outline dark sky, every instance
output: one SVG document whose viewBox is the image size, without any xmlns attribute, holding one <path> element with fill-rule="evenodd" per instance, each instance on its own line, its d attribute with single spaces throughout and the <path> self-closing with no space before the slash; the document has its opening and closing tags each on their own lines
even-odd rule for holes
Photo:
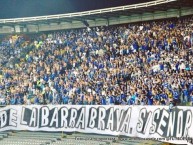
<svg viewBox="0 0 193 145">
<path fill-rule="evenodd" d="M 73 12 L 77 12 L 102 8 L 106 8 L 110 7 L 119 6 L 130 4 L 138 3 L 142 2 L 151 1 L 153 0 L 0 0 L 0 19 L 9 18 L 27 17 L 32 16 L 39 16 L 46 15 L 59 14 Z"/>
</svg>

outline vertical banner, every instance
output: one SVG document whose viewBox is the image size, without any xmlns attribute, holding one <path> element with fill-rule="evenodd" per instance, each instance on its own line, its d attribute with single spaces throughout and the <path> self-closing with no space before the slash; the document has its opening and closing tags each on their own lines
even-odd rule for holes
<svg viewBox="0 0 193 145">
<path fill-rule="evenodd" d="M 53 105 L 42 106 L 30 105 L 28 106 L 8 106 L 0 109 L 0 131 L 11 130 L 19 130 L 42 131 L 58 131 L 71 132 L 75 131 L 79 132 L 88 133 L 107 134 L 114 135 L 122 135 L 130 137 L 137 137 L 173 143 L 178 144 L 191 144 L 193 136 L 193 107 L 175 107 L 170 111 L 168 106 L 96 106 L 87 106 L 59 105 L 51 106 Z"/>
</svg>

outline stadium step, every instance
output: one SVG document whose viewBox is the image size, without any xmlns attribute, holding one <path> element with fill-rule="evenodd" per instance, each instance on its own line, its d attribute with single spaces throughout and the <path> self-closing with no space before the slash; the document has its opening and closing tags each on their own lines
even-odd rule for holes
<svg viewBox="0 0 193 145">
<path fill-rule="evenodd" d="M 129 137 L 128 140 L 118 140 L 118 137 L 107 135 L 86 134 L 82 133 L 74 133 L 68 134 L 59 132 L 55 133 L 43 132 L 37 132 L 17 131 L 13 131 L 15 132 L 9 131 L 11 132 L 1 132 L 0 135 L 0 145 L 143 145 L 141 144 L 148 145 L 162 145 L 162 143 L 158 142 L 151 141 L 135 140 L 132 141 Z M 81 137 L 78 140 L 77 137 Z M 93 138 L 90 141 L 89 138 Z M 112 140 L 115 139 L 115 141 Z"/>
</svg>

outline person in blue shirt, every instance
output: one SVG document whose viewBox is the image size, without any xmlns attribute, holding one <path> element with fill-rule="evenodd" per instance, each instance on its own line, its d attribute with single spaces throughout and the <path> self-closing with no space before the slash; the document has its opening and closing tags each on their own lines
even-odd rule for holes
<svg viewBox="0 0 193 145">
<path fill-rule="evenodd" d="M 115 103 L 115 97 L 112 95 L 110 95 L 109 98 L 109 103 L 110 105 L 114 105 Z"/>
<path fill-rule="evenodd" d="M 39 102 L 39 98 L 40 97 L 36 96 L 34 98 L 34 103 L 35 105 L 39 105 L 40 101 Z"/>
<path fill-rule="evenodd" d="M 136 40 L 134 40 L 133 43 L 133 47 L 135 51 L 138 51 L 139 47 L 139 46 Z"/>
<path fill-rule="evenodd" d="M 193 81 L 189 86 L 189 93 L 192 93 L 193 91 Z"/>
<path fill-rule="evenodd" d="M 132 98 L 128 99 L 128 105 L 134 105 L 135 103 L 135 99 L 131 97 Z"/>
<path fill-rule="evenodd" d="M 64 95 L 62 96 L 63 104 L 68 104 L 69 98 L 69 96 L 68 95 Z"/>
<path fill-rule="evenodd" d="M 121 96 L 121 100 L 125 100 L 126 102 L 126 93 L 125 95 L 122 91 Z"/>
<path fill-rule="evenodd" d="M 192 105 L 193 107 L 193 91 L 190 96 Z"/>
<path fill-rule="evenodd" d="M 173 95 L 173 99 L 175 103 L 179 103 L 180 99 L 179 101 L 180 97 L 180 95 L 177 89 L 174 89 L 173 93 L 172 91 Z"/>
<path fill-rule="evenodd" d="M 44 81 L 48 82 L 49 78 L 47 74 L 45 74 L 43 78 L 44 80 Z"/>
<path fill-rule="evenodd" d="M 83 105 L 83 102 L 80 97 L 79 97 L 76 102 L 77 105 Z"/>
<path fill-rule="evenodd" d="M 115 105 L 117 105 L 121 104 L 122 100 L 121 99 L 121 95 L 119 95 L 115 97 Z"/>
<path fill-rule="evenodd" d="M 48 96 L 48 103 L 53 103 L 53 98 L 54 100 L 53 96 L 53 93 L 51 91 Z"/>
<path fill-rule="evenodd" d="M 147 92 L 147 104 L 149 105 L 153 105 L 153 97 L 152 92 L 153 91 L 149 90 Z"/>
<path fill-rule="evenodd" d="M 182 93 L 183 97 L 183 103 L 185 103 L 189 102 L 190 98 L 189 100 L 189 91 L 186 85 L 184 90 L 183 88 L 183 95 Z"/>
<path fill-rule="evenodd" d="M 154 97 L 153 96 L 149 96 L 147 99 L 148 101 L 148 105 L 153 105 L 153 99 Z"/>
<path fill-rule="evenodd" d="M 158 93 L 153 97 L 157 100 L 160 100 L 161 99 L 159 94 Z"/>
<path fill-rule="evenodd" d="M 19 96 L 18 101 L 17 100 L 18 104 L 22 105 L 24 102 L 23 97 Z"/>
<path fill-rule="evenodd" d="M 16 105 L 17 99 L 16 97 L 11 97 L 10 102 L 11 105 Z"/>
<path fill-rule="evenodd" d="M 106 105 L 107 103 L 106 102 L 106 98 L 103 96 L 101 99 L 101 105 Z"/>
<path fill-rule="evenodd" d="M 160 101 L 161 105 L 166 105 L 168 98 L 166 93 L 162 93 L 161 95 L 160 93 Z"/>
</svg>

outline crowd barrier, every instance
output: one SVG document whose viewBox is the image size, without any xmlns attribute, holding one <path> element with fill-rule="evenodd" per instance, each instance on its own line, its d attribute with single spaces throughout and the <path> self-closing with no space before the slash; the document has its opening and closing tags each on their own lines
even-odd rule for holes
<svg viewBox="0 0 193 145">
<path fill-rule="evenodd" d="M 193 134 L 193 123 L 192 125 L 193 117 L 193 107 L 175 107 L 171 109 L 167 106 L 102 106 L 98 105 L 90 106 L 83 106 L 75 105 L 77 106 L 66 105 L 68 106 L 60 105 L 49 105 L 45 106 L 37 105 L 30 105 L 28 106 L 8 106 L 0 108 L 0 131 L 11 130 L 19 130 L 42 131 L 47 131 L 51 132 L 54 131 L 77 132 L 88 133 L 107 134 L 119 136 L 120 135 L 131 137 L 150 138 L 165 138 L 165 141 L 168 142 L 178 144 L 184 144 L 192 142 Z"/>
</svg>

